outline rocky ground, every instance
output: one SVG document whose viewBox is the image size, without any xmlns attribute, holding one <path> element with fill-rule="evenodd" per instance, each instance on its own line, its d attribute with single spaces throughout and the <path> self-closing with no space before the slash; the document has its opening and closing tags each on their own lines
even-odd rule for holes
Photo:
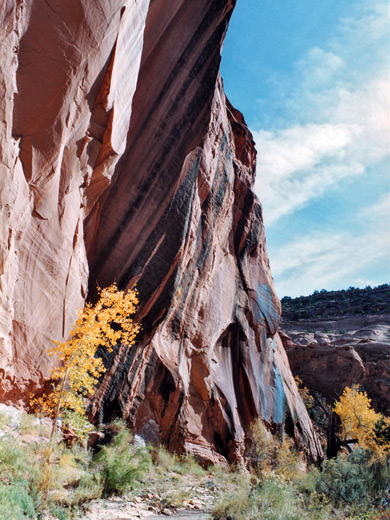
<svg viewBox="0 0 390 520">
<path fill-rule="evenodd" d="M 101 500 L 97 500 L 90 504 L 88 508 L 89 510 L 81 520 L 135 520 L 147 518 L 149 520 L 154 520 L 161 518 L 173 517 L 177 520 L 205 520 L 210 518 L 208 511 L 215 500 L 215 496 L 197 482 L 196 489 L 189 484 L 188 491 L 194 496 L 188 500 L 185 507 L 174 508 L 166 507 L 161 508 L 161 497 L 156 493 L 147 493 L 143 495 L 128 495 Z"/>
<path fill-rule="evenodd" d="M 205 520 L 210 517 L 208 513 L 213 507 L 221 492 L 220 483 L 208 473 L 203 475 L 199 474 L 184 474 L 178 475 L 176 471 L 166 470 L 163 480 L 154 474 L 148 474 L 148 482 L 143 486 L 123 496 L 96 500 L 88 505 L 88 511 L 81 520 L 134 520 L 146 518 L 150 520 L 171 516 L 177 519 Z"/>
<path fill-rule="evenodd" d="M 129 492 L 121 495 L 92 500 L 91 502 L 80 503 L 80 514 L 73 517 L 82 520 L 136 520 L 146 518 L 153 520 L 159 518 L 173 517 L 178 520 L 203 520 L 210 518 L 209 513 L 224 490 L 224 479 L 225 467 L 221 472 L 205 471 L 190 458 L 183 464 L 179 458 L 161 448 L 154 451 L 152 457 L 156 462 L 145 475 L 140 478 Z M 38 448 L 47 444 L 51 429 L 51 421 L 47 419 L 39 419 L 14 407 L 0 404 L 0 439 L 15 446 L 26 446 Z M 68 488 L 67 479 L 72 480 L 72 464 L 59 475 L 63 480 L 64 503 L 68 500 L 67 492 Z M 58 518 L 47 512 L 44 516 L 43 520 L 53 520 Z M 52 457 L 58 459 L 62 454 L 58 454 Z M 53 490 L 48 493 L 58 493 L 58 490 Z M 59 460 L 53 464 L 58 467 Z"/>
</svg>

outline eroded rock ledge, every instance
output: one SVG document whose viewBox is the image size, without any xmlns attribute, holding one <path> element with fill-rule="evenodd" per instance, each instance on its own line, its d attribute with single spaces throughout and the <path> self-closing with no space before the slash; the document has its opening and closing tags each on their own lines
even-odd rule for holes
<svg viewBox="0 0 390 520">
<path fill-rule="evenodd" d="M 290 361 L 291 368 L 294 374 L 299 376 L 312 393 L 318 393 L 325 397 L 331 406 L 339 398 L 345 387 L 359 384 L 372 400 L 372 404 L 376 410 L 388 416 L 390 412 L 390 314 L 368 314 L 364 316 L 342 316 L 318 320 L 300 320 L 295 322 L 284 320 L 281 325 L 283 332 L 281 336 Z"/>
<path fill-rule="evenodd" d="M 4 216 L 1 239 L 1 399 L 16 402 L 40 385 L 51 367 L 46 352 L 52 339 L 66 335 L 89 286 L 92 299 L 97 282 L 102 287 L 116 280 L 122 288 L 137 283 L 142 303 L 139 314 L 144 332 L 133 350 L 123 346 L 107 361 L 108 369 L 93 403 L 93 414 L 104 421 L 118 415 L 125 416 L 140 434 L 167 444 L 171 449 L 191 451 L 206 460 L 240 460 L 244 449 L 246 428 L 255 417 L 263 417 L 276 428 L 286 426 L 312 459 L 317 460 L 322 452 L 297 392 L 277 330 L 280 310 L 269 267 L 260 204 L 253 192 L 256 151 L 242 116 L 226 100 L 219 75 L 220 49 L 234 2 L 227 0 L 122 1 L 94 0 L 53 1 L 31 0 L 20 4 L 9 0 L 0 12 L 2 37 L 2 135 L 2 209 Z"/>
</svg>

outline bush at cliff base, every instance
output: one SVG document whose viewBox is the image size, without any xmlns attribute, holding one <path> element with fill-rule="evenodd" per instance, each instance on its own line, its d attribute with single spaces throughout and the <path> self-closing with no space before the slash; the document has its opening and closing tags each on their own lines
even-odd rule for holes
<svg viewBox="0 0 390 520">
<path fill-rule="evenodd" d="M 214 519 L 225 520 L 335 520 L 389 520 L 390 455 L 379 457 L 368 450 L 360 448 L 349 455 L 342 454 L 336 459 L 325 461 L 321 471 L 316 468 L 305 471 L 299 456 L 289 443 L 278 441 L 266 434 L 261 424 L 252 430 L 252 437 L 260 443 L 255 450 L 249 451 L 257 467 L 251 473 L 239 468 L 223 466 L 202 470 L 192 459 L 175 456 L 160 448 L 136 450 L 131 435 L 123 422 L 117 421 L 110 426 L 110 441 L 96 450 L 95 454 L 79 446 L 68 448 L 61 443 L 56 445 L 53 454 L 52 474 L 47 500 L 42 500 L 45 477 L 41 464 L 46 448 L 45 442 L 26 445 L 11 436 L 0 438 L 0 518 L 9 520 L 36 519 L 39 513 L 50 512 L 53 519 L 68 520 L 82 517 L 82 510 L 89 501 L 104 496 L 142 489 L 142 493 L 158 491 L 162 505 L 173 508 L 180 507 L 192 497 L 188 490 L 188 477 L 211 482 L 217 502 L 212 513 Z"/>
<path fill-rule="evenodd" d="M 24 447 L 20 446 L 10 437 L 4 437 L 0 439 L 0 519 L 15 520 L 30 518 L 35 518 L 36 514 L 36 508 L 39 504 L 39 500 L 37 492 L 37 475 L 36 466 L 33 460 L 33 453 Z"/>
<path fill-rule="evenodd" d="M 135 484 L 136 480 L 144 475 L 151 463 L 151 458 L 146 448 L 137 449 L 133 446 L 131 434 L 122 421 L 116 421 L 111 428 L 113 434 L 110 443 L 100 448 L 96 455 L 79 445 L 75 445 L 69 448 L 63 442 L 54 446 L 49 480 L 46 473 L 47 466 L 42 465 L 47 449 L 45 439 L 30 445 L 9 435 L 0 438 L 0 519 L 8 520 L 37 519 L 39 512 L 48 512 L 55 518 L 62 520 L 80 517 L 78 511 L 83 504 L 100 497 L 123 493 L 131 488 Z"/>
<path fill-rule="evenodd" d="M 388 501 L 390 490 L 390 454 L 376 453 L 367 449 L 359 448 L 349 454 L 340 454 L 338 458 L 324 461 L 322 469 L 312 468 L 305 472 L 299 464 L 299 458 L 289 446 L 266 434 L 263 425 L 254 424 L 250 433 L 253 442 L 247 453 L 256 478 L 240 478 L 230 481 L 212 513 L 213 519 L 218 520 L 313 520 L 347 519 L 364 520 L 387 520 L 390 505 Z"/>
<path fill-rule="evenodd" d="M 116 431 L 111 444 L 102 447 L 95 458 L 96 466 L 102 478 L 103 490 L 103 495 L 107 496 L 124 493 L 132 487 L 140 476 L 146 472 L 151 463 L 151 458 L 148 452 L 144 449 L 130 449 L 130 444 L 132 437 L 124 422 L 120 421 L 114 421 L 113 426 Z"/>
<path fill-rule="evenodd" d="M 358 448 L 348 456 L 342 455 L 335 459 L 324 461 L 323 470 L 317 483 L 317 489 L 326 496 L 334 503 L 340 506 L 345 504 L 351 506 L 355 504 L 363 507 L 367 504 L 372 503 L 379 500 L 386 495 L 386 491 L 390 485 L 390 458 L 377 459 L 371 451 Z"/>
</svg>

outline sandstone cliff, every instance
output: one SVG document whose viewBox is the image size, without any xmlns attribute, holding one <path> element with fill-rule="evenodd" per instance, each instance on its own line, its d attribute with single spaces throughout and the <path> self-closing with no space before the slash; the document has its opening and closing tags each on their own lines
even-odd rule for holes
<svg viewBox="0 0 390 520">
<path fill-rule="evenodd" d="M 0 90 L 1 215 L 0 256 L 1 273 L 0 342 L 1 396 L 15 401 L 37 387 L 48 373 L 49 359 L 46 353 L 52 339 L 66 335 L 75 317 L 75 309 L 81 305 L 87 293 L 88 265 L 85 250 L 83 224 L 86 214 L 107 185 L 117 162 L 124 149 L 143 44 L 143 30 L 149 2 L 127 2 L 91 0 L 23 1 L 5 0 L 0 7 L 1 77 Z"/>
<path fill-rule="evenodd" d="M 243 454 L 246 427 L 259 415 L 277 428 L 285 423 L 311 459 L 317 460 L 322 452 L 297 392 L 277 330 L 280 310 L 268 264 L 260 204 L 253 192 L 256 149 L 241 114 L 227 103 L 219 75 L 220 49 L 234 3 L 230 0 L 198 1 L 128 0 L 27 0 L 23 2 L 8 0 L 0 6 L 1 56 L 1 223 L 0 400 L 24 403 L 30 391 L 39 388 L 51 365 L 46 353 L 52 339 L 64 337 L 87 293 L 93 300 L 95 288 L 116 281 L 122 287 L 130 287 L 136 281 L 142 303 L 138 317 L 143 323 L 143 333 L 135 349 L 122 346 L 106 361 L 108 369 L 93 403 L 93 414 L 104 421 L 122 414 L 144 437 L 162 441 L 173 449 L 191 451 L 208 460 L 238 460 Z"/>
<path fill-rule="evenodd" d="M 339 398 L 345 387 L 359 384 L 372 400 L 372 404 L 378 411 L 390 416 L 390 314 L 380 314 L 363 316 L 351 316 L 319 320 L 300 320 L 296 322 L 283 320 L 281 326 L 283 332 L 282 337 L 289 359 L 293 374 L 299 376 L 312 393 L 317 392 L 325 397 L 329 403 L 333 405 L 335 399 Z"/>
<path fill-rule="evenodd" d="M 318 393 L 325 397 L 331 406 L 347 386 L 358 384 L 367 392 L 375 408 L 386 415 L 390 414 L 390 284 L 383 284 L 373 288 L 369 286 L 363 289 L 351 287 L 346 290 L 332 291 L 316 291 L 311 295 L 292 299 L 288 297 L 282 298 L 283 310 L 283 318 L 280 325 L 282 340 L 287 352 L 293 374 L 299 376 L 312 393 Z"/>
</svg>

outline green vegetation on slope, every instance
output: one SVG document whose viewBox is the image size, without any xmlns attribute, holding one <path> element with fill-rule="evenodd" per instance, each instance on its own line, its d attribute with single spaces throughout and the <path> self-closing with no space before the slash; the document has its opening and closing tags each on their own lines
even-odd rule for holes
<svg viewBox="0 0 390 520">
<path fill-rule="evenodd" d="M 302 320 L 310 320 L 361 315 L 380 314 L 390 313 L 390 284 L 383 284 L 374 288 L 368 287 L 361 289 L 351 287 L 346 290 L 334 291 L 327 291 L 323 289 L 320 291 L 315 291 L 311 296 L 303 296 L 293 299 L 287 296 L 281 299 L 283 311 L 282 316 L 286 319 L 291 321 Z"/>
<path fill-rule="evenodd" d="M 335 459 L 325 461 L 321 470 L 317 468 L 308 469 L 288 439 L 277 439 L 270 434 L 261 422 L 255 423 L 250 432 L 251 443 L 246 452 L 249 470 L 240 467 L 216 466 L 205 469 L 199 466 L 191 456 L 180 457 L 168 453 L 164 448 L 147 446 L 137 449 L 129 431 L 121 421 L 117 421 L 109 427 L 109 443 L 87 450 L 81 446 L 68 447 L 61 442 L 55 447 L 50 475 L 43 471 L 48 438 L 26 442 L 26 436 L 4 435 L 0 438 L 0 517 L 8 520 L 37 519 L 41 518 L 65 520 L 80 519 L 97 498 L 118 495 L 125 496 L 126 501 L 143 500 L 156 512 L 169 513 L 196 504 L 210 511 L 210 518 L 217 520 L 243 520 L 360 519 L 389 519 L 390 454 L 378 457 L 371 451 L 359 448 L 348 455 L 344 453 Z"/>
<path fill-rule="evenodd" d="M 202 469 L 191 456 L 179 457 L 168 453 L 163 447 L 137 446 L 124 422 L 118 421 L 107 427 L 103 441 L 92 449 L 86 449 L 86 440 L 92 429 L 85 416 L 85 398 L 93 393 L 95 380 L 102 371 L 95 372 L 96 357 L 88 351 L 90 340 L 96 347 L 103 341 L 112 341 L 112 347 L 126 324 L 121 316 L 118 327 L 112 327 L 113 318 L 105 315 L 112 306 L 103 302 L 99 313 L 87 306 L 82 312 L 88 314 L 87 334 L 76 333 L 58 348 L 65 365 L 53 377 L 60 384 L 54 387 L 54 392 L 35 401 L 54 421 L 46 420 L 46 432 L 39 431 L 42 424 L 37 418 L 25 416 L 18 431 L 8 431 L 0 417 L 0 517 L 8 520 L 37 519 L 78 520 L 94 500 L 119 495 L 148 501 L 153 511 L 166 513 L 196 504 L 209 509 L 213 520 L 266 520 L 337 519 L 390 519 L 390 455 L 388 446 L 389 426 L 388 419 L 371 412 L 368 399 L 359 407 L 367 421 L 359 421 L 359 426 L 345 432 L 347 437 L 352 433 L 357 440 L 342 438 L 342 431 L 334 432 L 343 442 L 339 442 L 335 458 L 324 461 L 322 468 L 308 468 L 289 440 L 283 435 L 279 438 L 271 435 L 260 421 L 253 425 L 248 433 L 248 443 L 245 455 L 246 468 L 222 466 Z M 305 298 L 293 300 L 284 298 L 283 305 L 299 319 L 389 311 L 390 286 L 386 284 L 377 288 L 353 289 L 329 293 L 322 291 Z M 77 355 L 82 360 L 77 365 L 77 384 L 66 401 L 62 394 L 71 387 L 68 373 Z M 53 425 L 61 411 L 68 444 L 55 437 Z M 304 388 L 300 390 L 309 408 L 314 408 L 313 399 Z M 369 421 L 369 436 L 358 436 L 360 425 Z M 360 446 L 348 453 L 346 444 L 359 440 Z M 45 406 L 56 393 L 57 388 L 60 396 L 49 406 Z M 138 329 L 137 325 L 128 339 L 131 344 Z M 110 294 L 116 301 L 118 293 L 113 287 Z M 343 414 L 335 409 L 344 425 Z M 382 442 L 377 450 L 376 444 L 378 439 Z M 82 337 L 85 341 L 79 354 Z M 361 394 L 356 390 L 353 399 Z M 73 401 L 81 405 L 73 407 Z M 92 364 L 87 362 L 92 355 Z"/>
</svg>

